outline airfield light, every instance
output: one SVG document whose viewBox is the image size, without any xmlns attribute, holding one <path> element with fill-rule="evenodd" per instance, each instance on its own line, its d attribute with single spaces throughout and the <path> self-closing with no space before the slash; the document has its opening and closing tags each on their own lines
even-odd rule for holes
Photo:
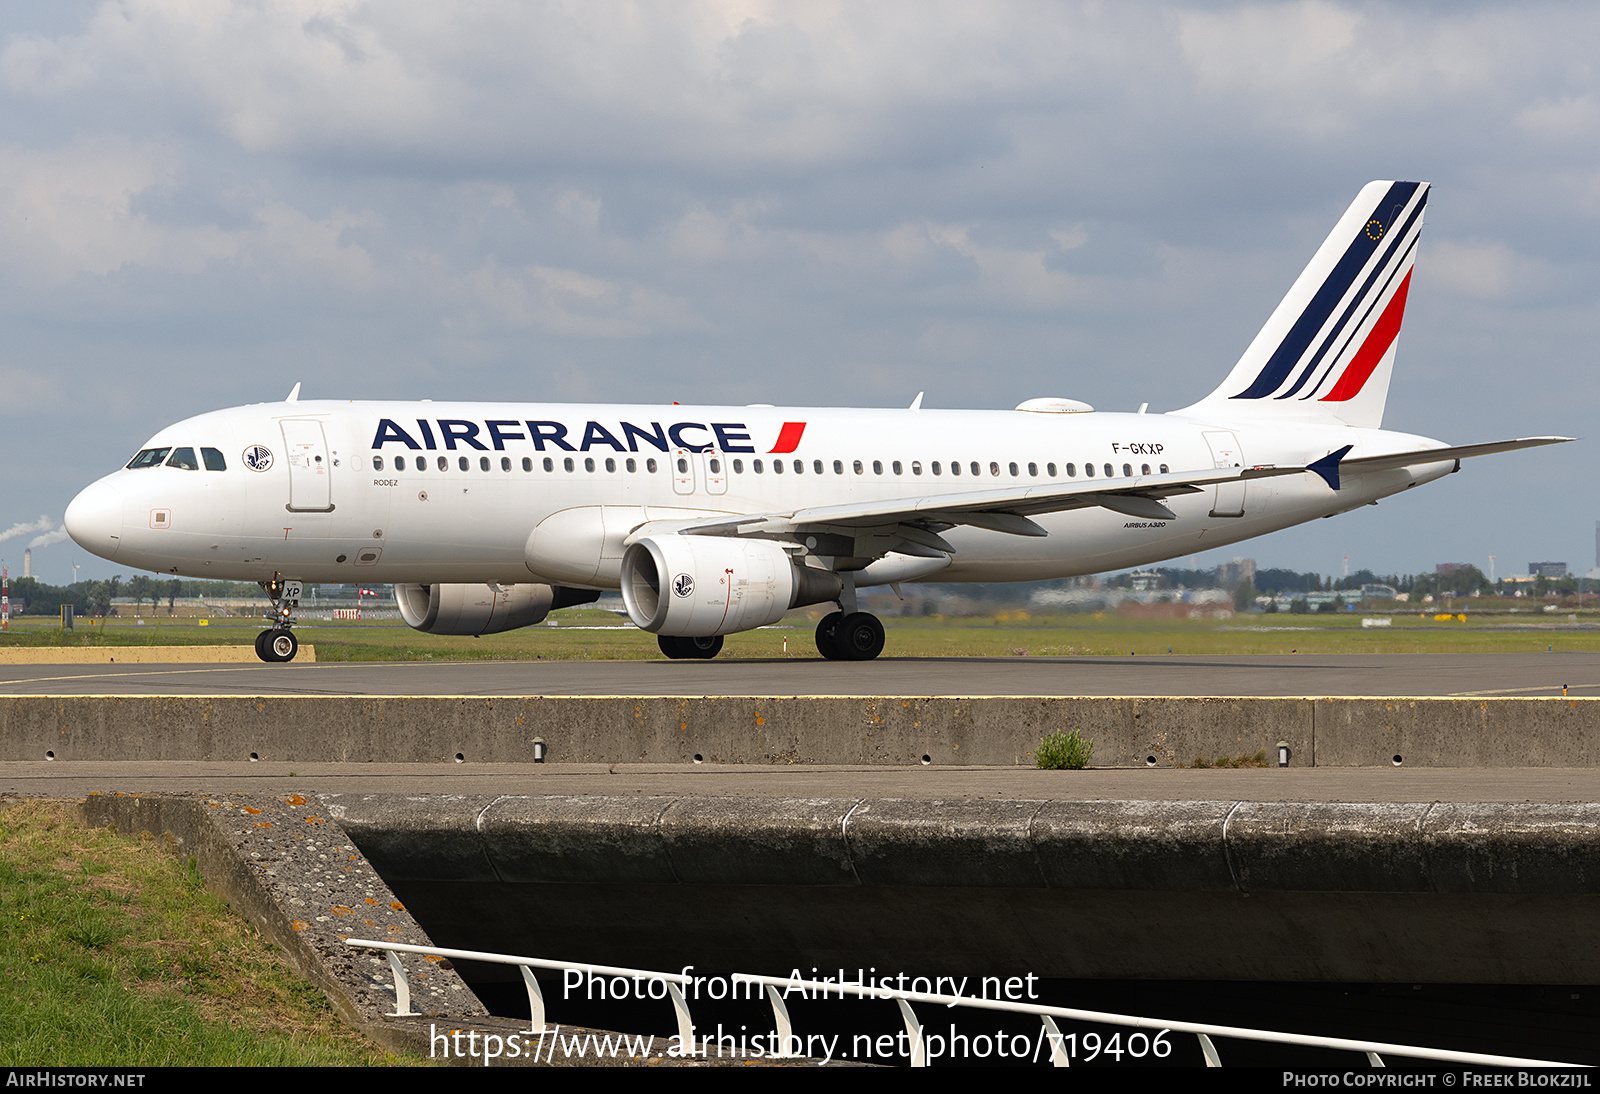
<svg viewBox="0 0 1600 1094">
<path fill-rule="evenodd" d="M 1281 769 L 1289 766 L 1291 751 L 1286 741 L 1281 741 L 1277 743 L 1278 765 Z"/>
</svg>

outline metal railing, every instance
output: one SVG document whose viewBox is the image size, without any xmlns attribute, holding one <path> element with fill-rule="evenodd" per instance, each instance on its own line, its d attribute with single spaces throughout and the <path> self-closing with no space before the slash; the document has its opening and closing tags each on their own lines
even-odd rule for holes
<svg viewBox="0 0 1600 1094">
<path fill-rule="evenodd" d="M 904 1022 L 912 1067 L 928 1067 L 928 1047 L 923 1027 L 912 1008 L 913 1003 L 1031 1015 L 1041 1020 L 1053 1067 L 1070 1067 L 1069 1040 L 1076 1049 L 1075 1035 L 1062 1035 L 1056 1019 L 1157 1031 L 1155 1037 L 1146 1037 L 1147 1052 L 1160 1058 L 1170 1055 L 1171 1043 L 1162 1039 L 1175 1032 L 1196 1036 L 1207 1067 L 1223 1066 L 1212 1037 L 1364 1053 L 1371 1067 L 1384 1067 L 1383 1056 L 1495 1067 L 1573 1067 L 1569 1063 L 1188 1022 L 968 996 L 909 991 L 877 985 L 736 973 L 728 976 L 731 985 L 746 984 L 763 989 L 773 1011 L 777 1049 L 767 1055 L 794 1059 L 802 1054 L 790 1048 L 798 1042 L 783 996 L 792 990 L 823 998 L 833 995 L 896 1001 Z M 520 968 L 529 999 L 532 1035 L 547 1032 L 545 1003 L 533 969 L 542 969 L 662 983 L 674 1009 L 680 1046 L 689 1053 L 695 1044 L 694 1030 L 684 989 L 696 979 L 685 974 L 524 957 L 502 954 L 347 938 L 346 945 L 385 951 L 395 978 L 396 1010 L 392 1017 L 412 1017 L 409 980 L 397 954 L 404 953 L 512 965 Z"/>
</svg>

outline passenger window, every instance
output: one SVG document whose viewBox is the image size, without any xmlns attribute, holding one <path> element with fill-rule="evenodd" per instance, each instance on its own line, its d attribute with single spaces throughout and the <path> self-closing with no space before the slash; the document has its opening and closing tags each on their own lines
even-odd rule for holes
<svg viewBox="0 0 1600 1094">
<path fill-rule="evenodd" d="M 563 459 L 564 470 L 570 473 L 575 471 L 575 463 L 571 456 Z"/>
<path fill-rule="evenodd" d="M 833 464 L 834 473 L 837 475 L 842 475 L 844 471 L 843 461 L 834 459 Z M 858 461 L 857 466 L 858 473 L 860 465 Z M 818 468 L 819 474 L 820 472 L 820 468 Z"/>
<path fill-rule="evenodd" d="M 448 470 L 448 459 L 442 455 L 437 458 L 437 466 L 439 471 L 443 472 Z"/>
<path fill-rule="evenodd" d="M 911 465 L 913 475 L 920 476 L 922 472 L 922 468 L 920 462 L 914 460 Z"/>
<path fill-rule="evenodd" d="M 635 459 L 630 458 L 625 461 L 625 466 L 628 473 L 637 473 L 637 463 Z"/>
<path fill-rule="evenodd" d="M 713 458 L 709 462 L 709 470 L 714 474 L 721 473 L 721 467 L 720 460 Z"/>
<path fill-rule="evenodd" d="M 950 471 L 952 475 L 958 476 L 962 473 L 960 463 L 956 461 L 952 461 L 950 465 Z"/>
<path fill-rule="evenodd" d="M 533 460 L 529 457 L 523 457 L 521 461 L 522 470 L 525 472 L 531 472 L 533 469 Z"/>
<path fill-rule="evenodd" d="M 192 447 L 181 447 L 173 450 L 171 458 L 167 462 L 165 466 L 194 471 L 199 470 L 199 465 Z"/>
<path fill-rule="evenodd" d="M 1086 477 L 1093 477 L 1095 473 L 1094 465 L 1091 463 L 1089 464 L 1085 464 L 1084 469 Z M 1069 469 L 1070 471 L 1070 464 Z"/>
<path fill-rule="evenodd" d="M 375 455 L 373 458 L 373 469 L 379 471 L 384 470 L 384 458 L 380 455 Z M 397 467 L 400 466 L 397 462 Z"/>
<path fill-rule="evenodd" d="M 813 471 L 817 474 L 822 474 L 824 470 L 823 463 L 821 460 L 813 460 Z M 835 461 L 836 465 L 836 469 L 842 473 L 842 467 L 838 467 L 838 461 Z"/>
<path fill-rule="evenodd" d="M 1046 469 L 1048 477 L 1053 478 L 1057 477 L 1057 466 L 1052 462 L 1046 464 Z"/>
<path fill-rule="evenodd" d="M 1018 463 L 1012 462 L 1007 465 L 1009 473 L 1013 478 L 1019 475 Z"/>
<path fill-rule="evenodd" d="M 226 462 L 220 450 L 213 448 L 201 448 L 201 455 L 206 471 L 226 471 Z"/>
<path fill-rule="evenodd" d="M 874 460 L 872 466 L 875 475 L 883 475 L 883 466 L 881 461 Z M 858 474 L 860 472 L 858 466 Z"/>
<path fill-rule="evenodd" d="M 490 459 L 486 456 L 480 458 L 480 470 L 487 472 L 491 469 Z"/>
<path fill-rule="evenodd" d="M 593 473 L 597 467 L 593 458 L 585 458 L 584 463 L 585 472 Z"/>
<path fill-rule="evenodd" d="M 981 474 L 981 466 L 975 461 L 970 464 L 971 473 L 976 476 Z M 992 473 L 998 475 L 998 463 L 991 463 Z"/>
<path fill-rule="evenodd" d="M 1108 463 L 1103 465 L 1103 470 L 1106 477 L 1113 477 L 1115 473 L 1112 465 Z"/>
<path fill-rule="evenodd" d="M 126 465 L 126 469 L 142 469 L 159 466 L 165 461 L 172 448 L 159 448 L 155 449 L 142 450 Z"/>
<path fill-rule="evenodd" d="M 732 460 L 732 468 L 735 474 L 742 474 L 744 469 L 742 460 L 738 459 Z"/>
<path fill-rule="evenodd" d="M 942 474 L 941 465 L 938 461 L 933 461 L 931 465 L 931 471 L 934 476 L 939 476 Z"/>
<path fill-rule="evenodd" d="M 1036 463 L 1030 462 L 1028 465 L 1028 472 L 1031 477 L 1037 477 L 1038 473 L 1038 467 Z"/>
<path fill-rule="evenodd" d="M 1159 470 L 1161 474 L 1165 474 L 1169 473 L 1168 465 L 1164 464 L 1159 465 Z"/>
<path fill-rule="evenodd" d="M 775 474 L 782 474 L 785 466 L 781 460 L 776 460 L 772 462 L 772 469 Z"/>
<path fill-rule="evenodd" d="M 755 473 L 759 474 L 763 472 L 763 460 L 757 459 L 752 461 L 752 468 Z"/>
<path fill-rule="evenodd" d="M 803 473 L 804 469 L 804 463 L 800 460 L 795 460 L 793 463 L 794 471 L 797 473 Z M 817 470 L 820 472 L 820 465 Z"/>
<path fill-rule="evenodd" d="M 892 473 L 896 476 L 900 476 L 903 474 L 901 461 L 893 461 L 891 465 Z"/>
<path fill-rule="evenodd" d="M 1141 464 L 1141 475 L 1149 475 L 1151 471 L 1150 465 L 1146 464 Z"/>
<path fill-rule="evenodd" d="M 552 472 L 554 469 L 554 464 L 552 458 L 548 457 L 545 457 L 542 462 L 542 467 L 545 472 Z"/>
<path fill-rule="evenodd" d="M 616 462 L 614 458 L 607 458 L 605 461 L 605 468 L 608 473 L 615 473 L 616 469 Z"/>
<path fill-rule="evenodd" d="M 458 457 L 458 466 L 461 471 L 466 471 L 470 470 L 470 464 L 468 458 L 464 456 Z"/>
<path fill-rule="evenodd" d="M 646 468 L 648 473 L 656 473 L 657 469 L 657 461 L 652 458 L 646 460 Z"/>
<path fill-rule="evenodd" d="M 396 456 L 394 460 L 394 466 L 397 471 L 404 471 L 406 467 L 406 461 L 404 456 Z M 422 468 L 419 460 L 419 470 Z"/>
<path fill-rule="evenodd" d="M 677 469 L 679 473 L 687 473 L 688 469 L 688 465 L 686 459 L 680 457 L 677 461 Z"/>
<path fill-rule="evenodd" d="M 501 457 L 501 468 L 503 472 L 510 472 L 512 469 L 512 462 L 510 457 Z"/>
</svg>

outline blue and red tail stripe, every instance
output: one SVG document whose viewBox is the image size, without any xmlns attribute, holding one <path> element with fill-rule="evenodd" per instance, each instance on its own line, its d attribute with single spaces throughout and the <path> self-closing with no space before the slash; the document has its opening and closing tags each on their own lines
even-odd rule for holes
<svg viewBox="0 0 1600 1094">
<path fill-rule="evenodd" d="M 1277 398 L 1289 398 L 1299 392 L 1336 345 L 1329 367 L 1339 359 L 1392 282 L 1394 274 L 1409 260 L 1415 240 L 1415 228 L 1426 202 L 1426 193 L 1408 210 L 1423 183 L 1394 182 L 1375 205 L 1336 264 L 1251 384 L 1232 399 L 1264 399 L 1278 392 L 1297 365 L 1304 361 L 1302 371 L 1291 387 Z M 1313 397 L 1328 376 L 1324 369 L 1310 392 L 1301 398 Z M 1314 353 L 1307 359 L 1312 343 L 1325 328 L 1327 332 Z M 1380 327 L 1393 311 L 1393 302 L 1380 319 Z M 1343 304 L 1342 312 L 1330 329 L 1329 321 Z M 1350 294 L 1358 280 L 1362 281 L 1361 291 Z M 1403 313 L 1403 294 L 1395 293 Z M 1366 343 L 1357 355 L 1365 360 Z M 1346 388 L 1342 378 L 1335 390 Z M 1381 250 L 1380 261 L 1372 262 Z"/>
</svg>

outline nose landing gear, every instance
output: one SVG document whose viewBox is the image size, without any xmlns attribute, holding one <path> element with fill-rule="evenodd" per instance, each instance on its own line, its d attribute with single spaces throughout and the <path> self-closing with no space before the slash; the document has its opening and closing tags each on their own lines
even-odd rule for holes
<svg viewBox="0 0 1600 1094">
<path fill-rule="evenodd" d="M 269 663 L 283 663 L 293 660 L 298 650 L 298 641 L 290 629 L 296 621 L 295 614 L 302 592 L 302 582 L 281 580 L 275 577 L 272 581 L 260 583 L 272 602 L 273 608 L 266 616 L 273 626 L 257 634 L 254 649 L 261 660 Z"/>
</svg>

